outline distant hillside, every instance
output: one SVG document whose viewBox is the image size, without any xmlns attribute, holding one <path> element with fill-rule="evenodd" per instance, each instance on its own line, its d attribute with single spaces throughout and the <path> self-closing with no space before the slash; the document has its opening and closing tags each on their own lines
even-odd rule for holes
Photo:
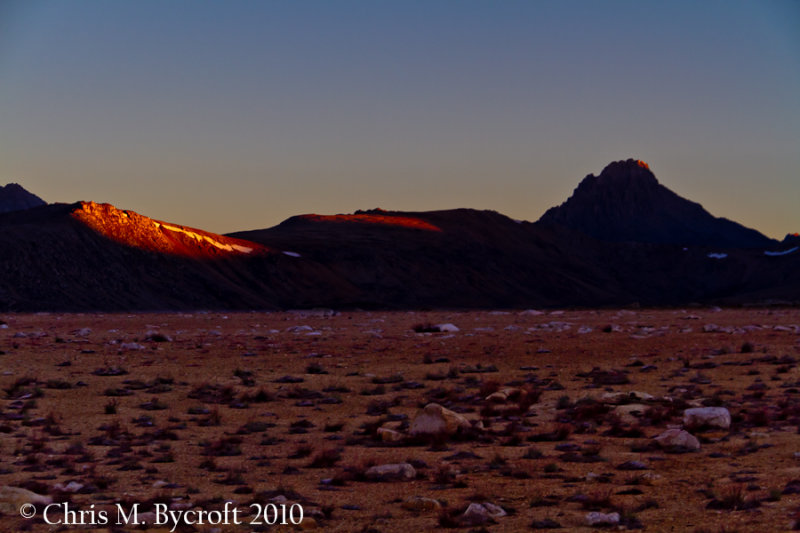
<svg viewBox="0 0 800 533">
<path fill-rule="evenodd" d="M 0 186 L 0 213 L 4 213 L 23 210 L 47 204 L 42 199 L 26 190 L 18 184 L 11 183 L 4 186 Z"/>
<path fill-rule="evenodd" d="M 647 164 L 641 161 L 629 159 L 612 163 L 605 167 L 599 176 L 589 175 L 583 179 L 569 199 L 559 206 L 549 209 L 539 220 L 542 224 L 563 226 L 604 241 L 753 248 L 775 245 L 775 241 L 754 230 L 727 219 L 714 217 L 699 204 L 681 197 L 659 183 Z"/>
</svg>

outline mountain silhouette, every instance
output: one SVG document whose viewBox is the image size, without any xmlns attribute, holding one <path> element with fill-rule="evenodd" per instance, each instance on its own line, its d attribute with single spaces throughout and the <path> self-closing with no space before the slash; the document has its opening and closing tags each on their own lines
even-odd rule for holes
<svg viewBox="0 0 800 533">
<path fill-rule="evenodd" d="M 0 186 L 0 213 L 4 213 L 23 210 L 47 204 L 42 199 L 26 190 L 20 185 L 16 183 L 10 183 L 4 186 Z"/>
<path fill-rule="evenodd" d="M 590 176 L 582 181 L 572 198 L 535 223 L 517 221 L 496 212 L 465 209 L 419 212 L 400 212 L 377 209 L 337 215 L 300 214 L 270 228 L 220 235 L 97 203 L 49 204 L 0 214 L 0 311 L 114 311 L 196 309 L 268 310 L 317 307 L 381 309 L 460 308 L 608 307 L 629 305 L 668 306 L 699 304 L 800 303 L 800 238 L 792 234 L 780 244 L 732 222 L 712 217 L 701 207 L 660 186 L 645 164 L 631 160 L 611 164 L 598 177 Z M 596 207 L 595 219 L 605 222 L 605 234 L 547 219 L 591 220 L 592 206 Z"/>
<path fill-rule="evenodd" d="M 594 238 L 606 241 L 751 248 L 775 245 L 775 241 L 754 230 L 727 219 L 714 217 L 699 204 L 683 198 L 659 183 L 647 164 L 639 160 L 629 159 L 611 163 L 597 176 L 590 174 L 583 179 L 567 201 L 546 211 L 538 222 L 548 225 L 559 225 L 582 232 Z"/>
</svg>

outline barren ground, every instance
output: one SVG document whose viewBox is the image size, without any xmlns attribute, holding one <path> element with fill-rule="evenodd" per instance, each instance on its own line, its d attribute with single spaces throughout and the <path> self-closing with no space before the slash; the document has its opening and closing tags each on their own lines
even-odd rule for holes
<svg viewBox="0 0 800 533">
<path fill-rule="evenodd" d="M 777 531 L 791 529 L 800 504 L 800 447 L 800 310 L 727 310 L 699 309 L 570 311 L 539 314 L 515 312 L 372 312 L 312 313 L 74 314 L 0 315 L 0 348 L 0 485 L 26 488 L 78 509 L 113 510 L 116 503 L 140 505 L 143 512 L 157 502 L 204 510 L 221 509 L 228 500 L 245 514 L 251 503 L 299 502 L 312 520 L 303 525 L 329 531 L 426 531 L 458 524 L 461 512 L 472 502 L 492 502 L 508 514 L 483 524 L 462 525 L 462 530 L 525 531 L 548 520 L 566 530 L 593 530 L 586 523 L 587 512 L 619 512 L 625 527 L 656 531 Z M 406 440 L 383 444 L 376 431 L 381 425 L 405 432 L 419 409 L 434 401 L 482 425 L 482 429 L 430 442 Z M 726 406 L 734 419 L 730 430 L 699 433 L 702 449 L 692 453 L 666 453 L 652 439 L 669 427 L 681 427 L 684 408 L 702 405 Z M 82 531 L 94 528 L 77 525 L 52 526 L 41 522 L 42 506 L 30 521 L 7 509 L 0 518 L 1 531 Z M 604 392 L 639 391 L 653 395 L 631 422 L 619 419 Z M 413 480 L 373 482 L 364 477 L 369 465 L 410 462 L 417 473 Z M 402 503 L 415 495 L 438 500 L 443 509 L 408 510 Z M 414 325 L 453 323 L 458 332 L 415 333 Z M 507 402 L 485 400 L 489 394 L 508 387 L 518 389 Z M 219 525 L 217 531 L 267 531 L 267 527 Z M 108 531 L 134 531 L 145 527 L 98 525 Z M 211 525 L 177 530 L 212 531 Z M 619 469 L 631 460 L 640 470 Z"/>
</svg>

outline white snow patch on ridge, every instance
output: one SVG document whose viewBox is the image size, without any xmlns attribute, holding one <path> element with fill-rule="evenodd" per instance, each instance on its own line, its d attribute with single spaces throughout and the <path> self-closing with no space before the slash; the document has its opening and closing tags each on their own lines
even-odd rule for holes
<svg viewBox="0 0 800 533">
<path fill-rule="evenodd" d="M 179 227 L 153 222 L 157 228 L 162 228 L 170 231 L 182 233 L 198 241 L 205 241 L 218 248 L 227 251 L 236 251 L 249 254 L 253 249 L 245 246 L 234 244 L 224 244 L 208 236 L 198 234 Z"/>
<path fill-rule="evenodd" d="M 781 251 L 764 251 L 764 254 L 768 256 L 781 256 L 790 254 L 797 251 L 800 247 L 795 246 L 789 249 Z"/>
<path fill-rule="evenodd" d="M 726 253 L 710 253 L 706 255 L 708 258 L 719 259 L 723 259 L 727 257 L 729 255 Z"/>
</svg>

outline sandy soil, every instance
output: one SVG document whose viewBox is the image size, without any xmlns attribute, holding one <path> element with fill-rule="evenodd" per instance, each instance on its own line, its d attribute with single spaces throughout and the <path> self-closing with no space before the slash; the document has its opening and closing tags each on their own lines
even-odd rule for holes
<svg viewBox="0 0 800 533">
<path fill-rule="evenodd" d="M 778 531 L 791 529 L 800 505 L 800 376 L 800 310 L 729 310 L 701 309 L 531 312 L 425 312 L 259 313 L 0 315 L 0 477 L 1 486 L 23 487 L 84 512 L 85 524 L 49 525 L 42 522 L 43 503 L 33 519 L 24 519 L 6 505 L 0 518 L 1 531 L 168 530 L 172 527 L 116 525 L 116 503 L 127 509 L 138 502 L 142 514 L 161 501 L 174 509 L 219 510 L 231 501 L 244 525 L 183 526 L 176 531 L 276 531 L 296 528 L 249 525 L 251 503 L 301 503 L 306 519 L 301 527 L 335 531 L 429 531 L 449 525 L 480 531 L 527 531 L 547 520 L 565 530 L 588 530 L 587 512 L 620 513 L 622 527 L 658 531 Z M 734 420 L 729 430 L 694 430 L 702 449 L 691 453 L 667 453 L 652 440 L 669 427 L 681 428 L 684 409 L 701 405 L 724 406 Z M 383 443 L 376 430 L 382 426 L 408 433 L 408 425 L 429 401 L 463 414 L 474 427 L 452 436 Z M 411 480 L 371 481 L 365 475 L 369 466 L 407 461 L 417 473 Z M 460 516 L 471 502 L 497 504 L 507 515 L 469 524 Z M 644 404 L 628 422 L 614 414 L 618 402 Z M 416 496 L 435 499 L 442 508 L 409 509 L 405 501 Z M 457 326 L 457 332 L 416 333 L 414 326 L 447 323 Z M 611 398 L 605 393 L 638 391 L 652 395 L 652 399 Z M 507 402 L 485 397 L 504 388 L 516 389 Z M 101 511 L 108 511 L 110 523 L 91 526 Z M 50 521 L 66 518 L 53 510 Z"/>
</svg>

